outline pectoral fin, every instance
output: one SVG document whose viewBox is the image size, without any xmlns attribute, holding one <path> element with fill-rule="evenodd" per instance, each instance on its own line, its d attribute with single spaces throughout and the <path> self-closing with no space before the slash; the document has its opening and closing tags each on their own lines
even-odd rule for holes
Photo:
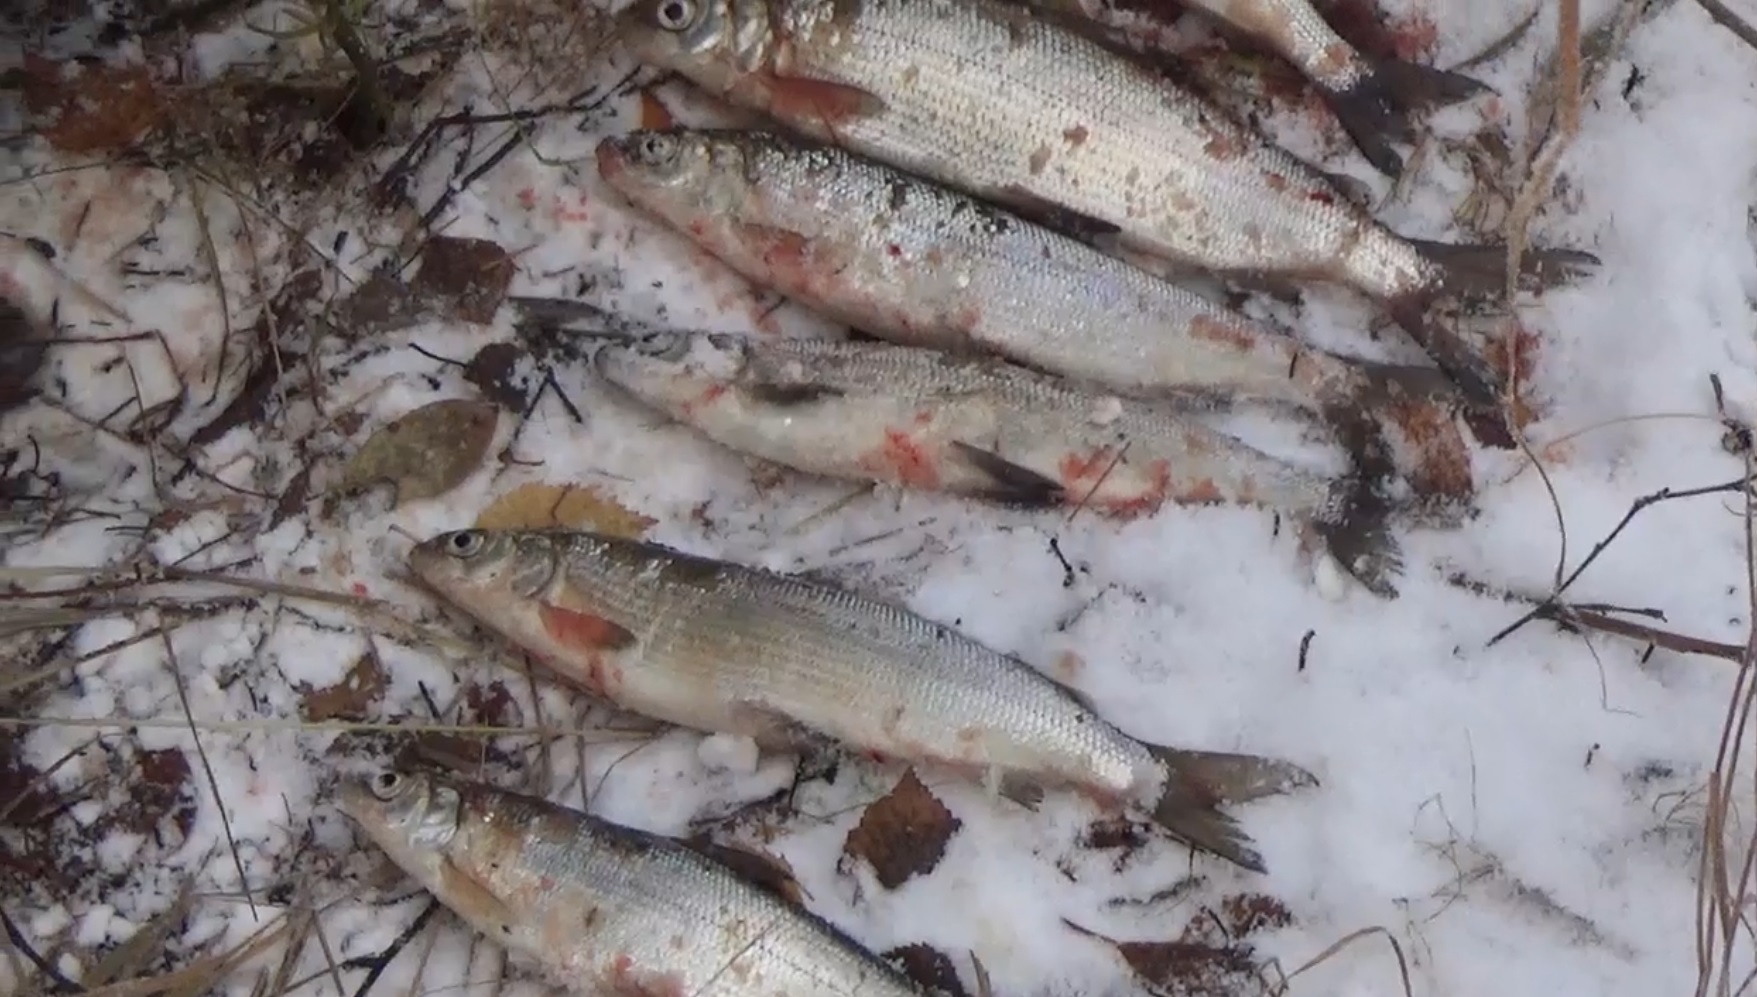
<svg viewBox="0 0 1757 997">
<path fill-rule="evenodd" d="M 1065 489 L 1062 484 L 1039 473 L 1011 462 L 991 451 L 960 441 L 952 441 L 951 447 L 956 457 L 989 479 L 989 484 L 979 492 L 981 497 L 1001 503 L 1032 507 L 1047 507 L 1062 504 L 1065 500 Z"/>
<path fill-rule="evenodd" d="M 833 129 L 838 123 L 881 114 L 887 106 L 883 99 L 869 92 L 853 86 L 817 79 L 770 74 L 765 81 L 770 100 L 769 112 L 778 118 L 791 121 L 815 121 Z"/>
</svg>

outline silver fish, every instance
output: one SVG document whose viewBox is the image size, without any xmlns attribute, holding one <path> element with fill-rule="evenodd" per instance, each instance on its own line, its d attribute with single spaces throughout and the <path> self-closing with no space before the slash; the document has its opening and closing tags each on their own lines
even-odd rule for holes
<svg viewBox="0 0 1757 997">
<path fill-rule="evenodd" d="M 419 772 L 384 771 L 369 780 L 346 780 L 339 789 L 339 807 L 393 860 L 478 932 L 536 962 L 554 982 L 582 993 L 610 997 L 925 997 L 921 989 L 826 921 L 781 899 L 677 841 L 616 824 L 533 797 Z"/>
<path fill-rule="evenodd" d="M 657 544 L 584 532 L 465 530 L 436 535 L 413 548 L 411 571 L 432 589 L 567 678 L 636 713 L 697 730 L 749 736 L 766 748 L 795 750 L 828 742 L 917 763 L 930 763 L 984 777 L 1006 797 L 1034 805 L 1048 788 L 1071 787 L 1107 808 L 1139 807 L 1182 840 L 1257 872 L 1265 868 L 1249 837 L 1218 807 L 1317 783 L 1310 773 L 1290 763 L 1255 756 L 1172 749 L 1137 740 L 1108 723 L 1070 690 L 1015 658 L 1000 654 L 925 617 L 853 593 L 729 562 L 694 556 Z"/>
<path fill-rule="evenodd" d="M 1214 273 L 1339 283 L 1376 299 L 1451 374 L 1476 404 L 1499 411 L 1501 374 L 1430 308 L 1440 298 L 1466 292 L 1495 294 L 1505 289 L 1505 252 L 1499 247 L 1443 245 L 1406 239 L 1380 224 L 1314 169 L 1210 102 L 1092 40 L 1002 0 L 639 0 L 617 16 L 615 32 L 646 63 L 680 73 L 716 96 L 765 113 L 798 132 L 1037 217 L 1076 215 L 1094 233 L 1106 232 L 1118 250 L 1144 253 Z M 1532 254 L 1541 272 L 1597 263 L 1590 255 L 1553 250 Z"/>
<path fill-rule="evenodd" d="M 955 494 L 1026 507 L 1073 506 L 1120 519 L 1152 514 L 1165 504 L 1244 504 L 1288 512 L 1318 534 L 1344 567 L 1376 593 L 1394 595 L 1390 579 L 1402 569 L 1397 544 L 1386 529 L 1390 507 L 1374 485 L 1357 473 L 1328 477 L 1275 458 L 1157 403 L 1096 393 L 995 359 L 886 344 L 795 339 L 770 341 L 713 333 L 679 333 L 602 347 L 594 360 L 599 375 L 634 398 L 734 450 L 811 474 Z"/>
<path fill-rule="evenodd" d="M 1361 153 L 1378 171 L 1397 179 L 1405 164 L 1392 144 L 1411 140 L 1410 112 L 1419 108 L 1458 102 L 1491 91 L 1487 85 L 1471 77 L 1396 58 L 1370 58 L 1340 35 L 1309 0 L 1178 0 L 1168 3 L 1124 3 L 1117 0 L 1025 0 L 1032 8 L 1086 19 L 1132 48 L 1174 54 L 1175 23 L 1186 8 L 1193 8 L 1292 64 L 1318 91 Z"/>
<path fill-rule="evenodd" d="M 607 183 L 753 281 L 775 289 L 832 318 L 892 342 L 945 350 L 978 349 L 1026 366 L 1135 396 L 1169 395 L 1224 401 L 1256 400 L 1291 406 L 1336 423 L 1359 465 L 1378 460 L 1387 439 L 1408 467 L 1416 491 L 1461 499 L 1471 492 L 1468 451 L 1445 405 L 1456 393 L 1436 369 L 1343 359 L 1068 237 L 976 199 L 842 150 L 763 131 L 647 130 L 604 139 L 597 148 L 598 169 Z"/>
</svg>

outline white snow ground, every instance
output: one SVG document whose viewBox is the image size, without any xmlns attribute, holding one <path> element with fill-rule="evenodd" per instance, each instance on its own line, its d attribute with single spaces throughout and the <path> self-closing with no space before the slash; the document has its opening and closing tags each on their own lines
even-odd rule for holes
<svg viewBox="0 0 1757 997">
<path fill-rule="evenodd" d="M 361 873 L 376 865 L 328 795 L 333 774 L 367 764 L 336 732 L 297 730 L 300 688 L 335 684 L 371 646 L 390 677 L 377 716 L 426 721 L 418 683 L 444 708 L 465 682 L 513 677 L 507 664 L 460 646 L 435 605 L 397 579 L 411 538 L 467 524 L 492 498 L 526 481 L 595 484 L 658 521 L 656 540 L 783 569 L 828 570 L 1046 668 L 1071 651 L 1084 663 L 1071 680 L 1120 726 L 1148 740 L 1290 757 L 1320 775 L 1321 788 L 1239 809 L 1271 867 L 1263 877 L 1197 858 L 1208 884 L 1189 898 L 1140 907 L 1106 903 L 1165 890 L 1190 868 L 1184 849 L 1157 843 L 1121 870 L 1074 845 L 1092 810 L 1056 800 L 1034 815 L 984 801 L 979 789 L 930 780 L 964 824 L 939 869 L 891 894 L 836 871 L 841 839 L 895 770 L 806 795 L 803 818 L 769 846 L 791 861 L 820 912 L 878 951 L 915 940 L 981 958 L 1000 997 L 1129 992 L 1136 985 L 1110 950 L 1063 927 L 1063 918 L 1120 939 L 1170 938 L 1201 904 L 1244 889 L 1280 897 L 1297 920 L 1258 942 L 1291 970 L 1354 930 L 1380 924 L 1403 943 L 1417 995 L 1663 994 L 1694 990 L 1702 800 L 1737 671 L 1731 663 L 1533 624 L 1493 648 L 1483 646 L 1520 608 L 1447 584 L 1449 571 L 1535 594 L 1550 585 L 1563 544 L 1548 491 L 1520 456 L 1480 454 L 1481 517 L 1452 532 L 1410 532 L 1401 598 L 1387 602 L 1351 587 L 1328 597 L 1266 515 L 1239 509 L 1170 510 L 1136 525 L 1010 514 L 926 495 L 868 495 L 822 516 L 848 489 L 794 477 L 759 490 L 742 461 L 616 401 L 578 364 L 554 371 L 584 423 L 546 398 L 517 440 L 516 464 L 492 460 L 451 494 L 391 510 L 383 496 L 344 501 L 328 520 L 315 500 L 260 537 L 241 541 L 312 454 L 314 495 L 335 483 L 339 461 L 375 428 L 429 400 L 474 395 L 457 371 L 413 350 L 461 358 L 514 332 L 505 308 L 492 328 L 432 322 L 392 333 L 344 371 L 337 347 L 321 415 L 306 400 L 182 455 L 128 442 L 53 411 L 17 412 L 4 423 L 0 450 L 38 444 L 46 466 L 102 514 L 4 548 L 6 567 L 107 565 L 132 550 L 144 525 L 154 559 L 202 570 L 254 556 L 242 576 L 388 599 L 451 643 L 411 639 L 344 608 L 269 596 L 175 628 L 170 646 L 150 639 L 86 660 L 39 712 L 54 718 L 132 718 L 139 747 L 191 750 L 197 814 L 180 847 L 118 836 L 89 856 L 115 877 L 79 895 L 6 901 L 26 936 L 43 946 L 70 928 L 81 945 L 123 940 L 167 905 L 184 874 L 196 877 L 191 939 L 247 936 L 258 917 L 328 901 L 321 932 L 338 962 L 382 950 L 419 910 L 335 872 L 309 877 L 298 894 L 265 892 L 310 828 L 310 868 Z M 1734 416 L 1757 418 L 1757 264 L 1747 218 L 1757 161 L 1757 54 L 1686 0 L 1639 27 L 1591 100 L 1562 170 L 1569 190 L 1532 224 L 1533 241 L 1599 253 L 1602 272 L 1525 307 L 1542 345 L 1535 386 L 1551 408 L 1529 431 L 1535 447 L 1570 440 L 1549 467 L 1573 567 L 1643 493 L 1736 480 L 1743 461 L 1723 448 L 1708 379 L 1719 374 Z M 165 432 L 182 439 L 222 409 L 244 369 L 218 352 L 227 332 L 189 192 L 156 173 L 119 166 L 46 173 L 88 161 L 34 145 L 12 169 L 38 178 L 0 186 L 0 230 L 53 244 L 60 276 L 12 243 L 5 273 L 34 304 L 58 300 L 65 335 L 157 331 L 159 340 L 57 348 L 67 411 L 100 420 L 140 392 L 149 407 L 186 387 L 189 403 Z M 744 331 L 772 301 L 618 203 L 596 178 L 589 155 L 598 135 L 632 127 L 637 102 L 625 96 L 581 131 L 577 114 L 540 123 L 533 139 L 459 194 L 441 223 L 447 235 L 491 238 L 515 253 L 514 295 L 578 296 L 650 320 Z M 1737 496 L 1663 504 L 1641 515 L 1570 592 L 1576 600 L 1661 608 L 1676 632 L 1737 644 L 1752 624 Z M 560 739 L 549 757 L 557 799 L 579 805 L 582 763 L 596 814 L 665 833 L 786 784 L 781 760 L 722 772 L 695 735 L 675 731 L 631 756 L 632 740 Z M 235 330 L 249 327 L 280 280 L 291 232 L 209 186 L 203 202 Z M 102 773 L 124 727 L 49 723 L 29 733 L 28 761 L 69 791 Z M 1380 218 L 1410 235 L 1464 239 L 1450 219 L 1467 186 L 1458 164 L 1430 162 Z M 442 918 L 417 992 L 494 993 L 499 955 Z M 519 65 L 508 55 L 468 58 L 424 112 L 528 106 L 559 95 L 510 90 Z M 1401 993 L 1391 948 L 1371 937 L 1293 981 L 1294 993 Z M 342 202 L 304 240 L 330 260 L 323 295 L 364 276 L 393 230 L 365 232 Z M 1484 48 L 1531 8 L 1518 0 L 1432 5 L 1444 65 Z M 1518 47 L 1474 72 L 1497 87 L 1512 121 L 1523 120 L 1521 93 L 1556 36 L 1552 4 Z M 1367 343 L 1350 330 L 1366 313 L 1340 296 L 1316 294 L 1302 324 L 1314 337 L 1384 356 L 1407 346 Z M 559 687 L 508 680 L 526 724 L 580 726 L 587 711 Z M 66 652 L 77 656 L 151 629 L 150 613 L 88 624 Z M 461 144 L 430 157 L 410 193 L 424 207 L 448 184 Z M 228 35 L 194 39 L 205 74 L 251 53 Z M 426 937 L 391 963 L 376 992 L 410 992 Z M 304 994 L 338 993 L 320 944 L 300 957 Z M 1488 101 L 1440 114 L 1433 125 L 1456 135 L 1477 128 Z M 1386 187 L 1340 142 L 1325 163 Z M 791 305 L 774 318 L 788 334 L 828 331 Z M 174 666 L 213 774 L 195 764 Z M 111 320 L 62 281 L 75 281 L 128 316 Z M 220 798 L 242 861 L 241 884 L 214 797 Z M 1753 967 L 1748 939 L 1734 956 L 1734 982 Z M 1310 134 L 1289 125 L 1289 144 L 1315 154 Z M 246 990 L 272 953 L 233 978 Z M 509 441 L 515 419 L 503 414 L 494 450 Z M 1074 570 L 1071 585 L 1049 544 L 1054 538 Z M 1584 3 L 1589 26 L 1616 5 Z M 660 94 L 687 121 L 675 83 Z M 347 994 L 366 973 L 338 973 Z M 599 83 L 628 71 L 620 55 Z"/>
</svg>

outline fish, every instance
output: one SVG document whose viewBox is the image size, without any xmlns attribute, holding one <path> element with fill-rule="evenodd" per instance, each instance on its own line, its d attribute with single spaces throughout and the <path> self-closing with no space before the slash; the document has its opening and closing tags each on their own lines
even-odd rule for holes
<svg viewBox="0 0 1757 997">
<path fill-rule="evenodd" d="M 680 841 L 615 823 L 529 795 L 416 770 L 385 769 L 368 778 L 347 779 L 337 789 L 337 807 L 403 869 L 476 931 L 535 962 L 555 984 L 606 997 L 928 997 L 923 989 L 822 918 L 754 884 Z"/>
<path fill-rule="evenodd" d="M 1167 3 L 1125 4 L 1115 0 L 1026 0 L 1034 8 L 1062 16 L 1083 19 L 1132 48 L 1177 55 L 1175 23 L 1188 8 L 1290 63 L 1317 91 L 1365 160 L 1381 173 L 1395 180 L 1401 177 L 1405 162 L 1393 145 L 1410 141 L 1414 135 L 1409 114 L 1418 109 L 1453 104 L 1492 92 L 1492 87 L 1470 76 L 1394 57 L 1370 58 L 1341 35 L 1309 0 L 1179 0 Z"/>
<path fill-rule="evenodd" d="M 585 531 L 464 529 L 435 535 L 413 547 L 409 569 L 423 584 L 560 675 L 629 711 L 694 730 L 750 737 L 764 750 L 810 752 L 832 745 L 970 775 L 1004 797 L 1034 808 L 1050 790 L 1074 789 L 1107 810 L 1139 810 L 1181 841 L 1257 873 L 1267 869 L 1254 841 L 1221 806 L 1318 785 L 1315 775 L 1291 762 L 1252 755 L 1172 748 L 1137 739 L 1109 723 L 1079 694 L 1015 657 L 1000 653 L 934 620 L 843 588 L 686 552 L 654 542 Z"/>
<path fill-rule="evenodd" d="M 1441 243 L 1404 237 L 1380 223 L 1319 172 L 1207 98 L 1086 36 L 1003 0 L 638 0 L 615 15 L 614 34 L 640 62 L 684 77 L 714 97 L 764 114 L 796 133 L 859 153 L 1039 219 L 1079 228 L 1112 250 L 1137 252 L 1233 279 L 1339 283 L 1377 302 L 1442 367 L 1485 414 L 1503 412 L 1504 376 L 1434 306 L 1442 301 L 1505 292 L 1507 252 L 1503 246 Z M 1521 263 L 1542 287 L 1591 271 L 1600 261 L 1582 250 L 1543 249 L 1530 252 Z"/>
<path fill-rule="evenodd" d="M 763 130 L 667 129 L 639 130 L 602 139 L 595 152 L 600 176 L 628 200 L 692 239 L 746 278 L 787 295 L 830 318 L 899 345 L 985 352 L 1025 367 L 1136 397 L 1173 397 L 1225 404 L 1255 400 L 1296 409 L 1335 424 L 1367 474 L 1383 452 L 1398 452 L 1417 492 L 1464 499 L 1473 491 L 1465 443 L 1446 411 L 1460 400 L 1451 383 L 1434 367 L 1351 360 L 1323 350 L 1074 239 L 975 198 L 835 147 Z"/>
<path fill-rule="evenodd" d="M 600 347 L 593 361 L 598 376 L 636 401 L 735 451 L 809 474 L 944 493 L 1029 509 L 1072 507 L 1122 521 L 1153 514 L 1165 505 L 1243 504 L 1289 513 L 1368 589 L 1391 598 L 1402 565 L 1399 545 L 1388 526 L 1398 510 L 1374 478 L 1351 472 L 1328 476 L 1279 459 L 1161 404 L 1090 391 L 994 358 L 878 342 L 793 339 L 767 341 L 733 334 L 684 331 Z"/>
</svg>

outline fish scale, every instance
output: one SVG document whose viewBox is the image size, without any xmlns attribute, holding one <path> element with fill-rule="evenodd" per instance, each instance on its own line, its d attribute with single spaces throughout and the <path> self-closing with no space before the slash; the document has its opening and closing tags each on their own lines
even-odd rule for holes
<svg viewBox="0 0 1757 997">
<path fill-rule="evenodd" d="M 613 997 L 921 997 L 920 988 L 823 919 L 766 892 L 680 843 L 528 796 L 422 773 L 396 773 L 342 784 L 340 806 L 395 860 L 474 928 L 496 941 L 535 960 L 555 983 Z"/>
<path fill-rule="evenodd" d="M 661 545 L 580 531 L 467 530 L 438 535 L 416 546 L 409 558 L 413 573 L 445 598 L 569 679 L 592 678 L 609 701 L 655 719 L 701 730 L 753 736 L 768 747 L 820 747 L 829 742 L 890 757 L 982 774 L 1015 799 L 1031 803 L 1048 788 L 1077 788 L 1107 806 L 1140 806 L 1179 838 L 1250 869 L 1263 869 L 1261 858 L 1219 803 L 1246 800 L 1316 782 L 1296 765 L 1253 756 L 1169 748 L 1134 739 L 1103 719 L 1071 691 L 1035 669 L 916 613 L 851 592 L 737 564 L 693 556 Z M 544 585 L 519 589 L 511 580 L 538 577 Z"/>
</svg>

